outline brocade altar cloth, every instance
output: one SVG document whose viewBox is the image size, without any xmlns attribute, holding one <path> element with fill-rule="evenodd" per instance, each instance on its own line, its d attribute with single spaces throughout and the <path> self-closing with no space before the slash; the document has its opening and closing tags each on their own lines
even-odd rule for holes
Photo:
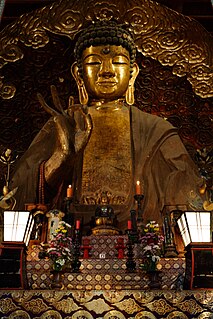
<svg viewBox="0 0 213 319">
<path fill-rule="evenodd" d="M 149 289 L 149 277 L 145 271 L 143 271 L 139 268 L 139 264 L 142 263 L 139 245 L 135 245 L 134 252 L 134 258 L 136 262 L 136 271 L 132 273 L 128 272 L 126 268 L 127 252 L 125 248 L 124 254 L 124 258 L 120 259 L 117 258 L 117 251 L 115 247 L 117 243 L 117 239 L 123 237 L 125 247 L 127 240 L 127 236 L 123 235 L 124 236 L 89 236 L 91 249 L 89 259 L 85 259 L 81 258 L 81 265 L 79 273 L 73 273 L 69 270 L 65 271 L 63 283 L 66 290 L 110 290 Z M 27 271 L 28 284 L 30 289 L 49 289 L 51 283 L 50 272 L 52 269 L 52 261 L 47 259 L 39 260 L 38 255 L 39 249 L 36 245 L 28 250 L 27 263 L 26 265 Z M 158 268 L 161 272 L 162 289 L 176 289 L 179 284 L 178 280 L 182 280 L 185 272 L 185 258 L 161 258 Z"/>
</svg>

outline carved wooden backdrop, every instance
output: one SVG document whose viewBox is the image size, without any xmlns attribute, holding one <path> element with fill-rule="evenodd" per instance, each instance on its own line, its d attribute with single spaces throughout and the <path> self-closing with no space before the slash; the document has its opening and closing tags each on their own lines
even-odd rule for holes
<svg viewBox="0 0 213 319">
<path fill-rule="evenodd" d="M 29 44 L 26 40 L 18 42 L 18 47 L 24 54 L 23 59 L 18 59 L 13 63 L 5 63 L 2 81 L 6 80 L 7 84 L 11 84 L 17 88 L 14 97 L 1 100 L 0 115 L 0 152 L 3 152 L 7 147 L 17 151 L 20 156 L 26 150 L 33 138 L 49 117 L 39 104 L 37 98 L 37 92 L 41 92 L 48 104 L 52 104 L 50 93 L 50 84 L 56 85 L 60 97 L 63 102 L 65 108 L 66 108 L 69 95 L 73 95 L 76 101 L 78 98 L 76 86 L 70 72 L 70 66 L 74 60 L 73 53 L 74 40 L 70 37 L 65 36 L 63 32 L 55 32 L 45 31 L 49 41 L 44 45 Z M 140 73 L 136 81 L 135 100 L 135 104 L 144 111 L 160 116 L 165 118 L 178 128 L 180 136 L 193 159 L 197 148 L 201 149 L 204 148 L 211 149 L 213 144 L 213 97 L 202 97 L 195 94 L 191 84 L 187 79 L 187 72 L 181 76 L 174 75 L 174 65 L 171 63 L 164 63 L 164 66 L 156 60 L 155 54 L 147 54 L 141 49 L 142 53 L 138 53 L 138 61 L 140 68 Z M 2 188 L 4 181 L 5 166 L 0 163 L 0 187 Z M 107 7 L 109 12 L 115 10 L 114 13 L 118 14 L 118 10 L 108 3 Z M 133 30 L 137 39 L 137 25 Z M 62 0 L 60 3 L 67 5 L 68 1 Z M 146 4 L 149 1 L 141 1 Z M 203 77 L 203 70 L 200 76 Z M 17 29 L 13 27 L 13 32 Z M 97 7 L 97 13 L 100 7 Z M 24 20 L 30 20 L 29 17 Z M 133 15 L 136 11 L 132 11 Z"/>
</svg>

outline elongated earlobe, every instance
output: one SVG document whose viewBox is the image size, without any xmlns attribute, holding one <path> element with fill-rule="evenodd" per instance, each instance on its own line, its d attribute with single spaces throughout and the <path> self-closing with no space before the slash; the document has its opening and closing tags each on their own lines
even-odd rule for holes
<svg viewBox="0 0 213 319">
<path fill-rule="evenodd" d="M 84 85 L 83 85 L 79 87 L 78 86 L 79 96 L 79 101 L 81 105 L 87 105 L 88 103 L 88 95 Z"/>
<path fill-rule="evenodd" d="M 81 105 L 87 105 L 88 103 L 89 98 L 83 80 L 80 75 L 79 72 L 77 64 L 77 62 L 74 62 L 71 68 L 71 72 L 77 84 L 79 95 L 79 101 Z"/>
<path fill-rule="evenodd" d="M 132 73 L 132 75 L 130 79 L 128 88 L 126 92 L 125 99 L 126 97 L 126 103 L 129 105 L 133 105 L 134 103 L 134 86 L 135 80 L 139 72 L 139 68 L 137 63 L 134 63 Z"/>
<path fill-rule="evenodd" d="M 126 103 L 129 105 L 133 105 L 134 103 L 134 87 L 135 86 L 129 85 L 128 89 L 127 89 L 125 97 L 126 99 Z"/>
</svg>

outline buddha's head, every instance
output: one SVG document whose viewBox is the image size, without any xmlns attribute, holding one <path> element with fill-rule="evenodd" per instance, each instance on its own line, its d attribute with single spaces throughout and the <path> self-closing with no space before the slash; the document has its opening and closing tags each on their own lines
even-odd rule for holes
<svg viewBox="0 0 213 319">
<path fill-rule="evenodd" d="M 72 67 L 72 73 L 78 86 L 80 103 L 85 105 L 94 101 L 108 102 L 126 98 L 127 103 L 131 105 L 134 103 L 134 84 L 139 68 L 135 61 L 136 54 L 136 50 L 134 42 L 132 38 L 128 32 L 113 22 L 107 21 L 99 21 L 82 31 L 76 43 L 75 50 L 76 61 Z"/>
</svg>

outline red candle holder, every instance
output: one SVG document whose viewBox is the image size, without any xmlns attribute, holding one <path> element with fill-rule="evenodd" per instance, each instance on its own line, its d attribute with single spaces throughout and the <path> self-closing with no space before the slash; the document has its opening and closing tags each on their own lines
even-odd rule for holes
<svg viewBox="0 0 213 319">
<path fill-rule="evenodd" d="M 125 256 L 124 251 L 126 247 L 125 247 L 124 243 L 124 239 L 121 237 L 120 236 L 117 240 L 117 245 L 115 245 L 115 249 L 117 250 L 118 254 L 117 258 L 119 259 L 123 259 Z"/>
<path fill-rule="evenodd" d="M 88 259 L 89 257 L 90 250 L 92 249 L 92 246 L 90 246 L 90 240 L 88 238 L 84 238 L 83 241 L 83 246 L 82 244 L 81 248 L 83 251 L 83 257 L 84 259 Z"/>
</svg>

